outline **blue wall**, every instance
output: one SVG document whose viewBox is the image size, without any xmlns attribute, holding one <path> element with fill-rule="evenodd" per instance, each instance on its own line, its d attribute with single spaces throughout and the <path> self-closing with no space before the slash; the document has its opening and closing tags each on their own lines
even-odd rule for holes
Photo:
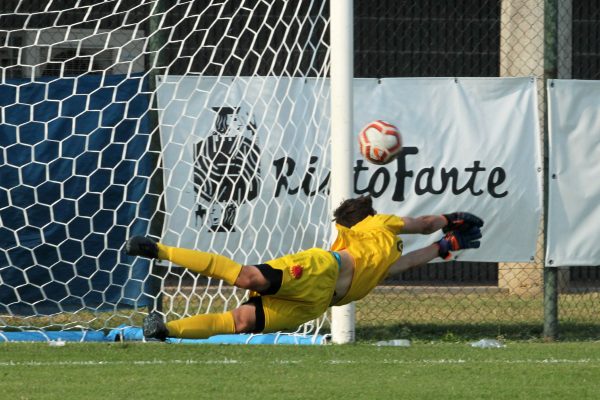
<svg viewBox="0 0 600 400">
<path fill-rule="evenodd" d="M 104 309 L 134 305 L 142 306 L 150 304 L 147 281 L 150 265 L 148 260 L 134 260 L 120 253 L 125 240 L 131 235 L 147 233 L 150 219 L 154 212 L 148 193 L 150 177 L 156 163 L 148 153 L 150 139 L 149 126 L 149 97 L 146 78 L 113 75 L 64 78 L 46 78 L 35 82 L 16 80 L 0 84 L 0 105 L 2 112 L 0 133 L 0 313 L 43 314 L 83 308 Z"/>
</svg>

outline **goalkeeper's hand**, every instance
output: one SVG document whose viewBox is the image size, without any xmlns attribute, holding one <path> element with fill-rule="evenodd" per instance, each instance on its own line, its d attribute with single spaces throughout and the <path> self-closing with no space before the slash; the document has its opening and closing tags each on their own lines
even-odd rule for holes
<svg viewBox="0 0 600 400">
<path fill-rule="evenodd" d="M 455 231 L 446 233 L 446 235 L 436 243 L 438 246 L 438 255 L 444 259 L 449 259 L 451 255 L 449 251 L 455 251 L 463 249 L 476 248 L 480 248 L 480 242 L 479 240 L 482 236 L 479 227 L 473 227 L 467 231 L 461 232 Z"/>
<path fill-rule="evenodd" d="M 449 223 L 446 226 L 442 228 L 443 232 L 446 233 L 451 231 L 455 231 L 462 232 L 467 231 L 474 227 L 480 228 L 484 225 L 484 221 L 480 218 L 470 213 L 466 212 L 455 212 L 448 214 L 443 214 L 443 215 Z"/>
</svg>

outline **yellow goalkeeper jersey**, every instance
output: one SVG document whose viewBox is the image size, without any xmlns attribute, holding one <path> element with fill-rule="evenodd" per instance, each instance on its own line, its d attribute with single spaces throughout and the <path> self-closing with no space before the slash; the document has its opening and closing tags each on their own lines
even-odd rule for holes
<svg viewBox="0 0 600 400">
<path fill-rule="evenodd" d="M 347 250 L 355 260 L 353 280 L 347 294 L 336 305 L 343 305 L 363 298 L 386 277 L 390 266 L 401 256 L 403 247 L 402 240 L 397 236 L 405 225 L 402 218 L 392 215 L 378 214 L 373 216 L 369 216 L 351 228 L 337 225 L 338 235 L 332 247 L 333 251 Z"/>
</svg>

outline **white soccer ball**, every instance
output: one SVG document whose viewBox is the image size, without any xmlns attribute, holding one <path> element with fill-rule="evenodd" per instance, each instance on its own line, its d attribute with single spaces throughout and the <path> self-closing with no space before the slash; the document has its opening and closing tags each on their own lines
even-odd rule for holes
<svg viewBox="0 0 600 400">
<path fill-rule="evenodd" d="M 401 135 L 396 126 L 387 122 L 380 120 L 376 120 L 366 125 L 359 133 L 358 138 L 360 148 L 360 152 L 365 159 L 370 162 L 379 165 L 387 164 L 395 159 L 402 149 L 402 140 Z"/>
</svg>

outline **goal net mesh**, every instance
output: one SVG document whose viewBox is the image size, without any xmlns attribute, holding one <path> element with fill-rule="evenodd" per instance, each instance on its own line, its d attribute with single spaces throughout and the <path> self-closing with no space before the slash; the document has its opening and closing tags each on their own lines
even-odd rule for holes
<svg viewBox="0 0 600 400">
<path fill-rule="evenodd" d="M 122 251 L 125 240 L 134 235 L 147 235 L 169 245 L 223 254 L 243 264 L 255 264 L 306 248 L 326 246 L 330 236 L 329 197 L 329 86 L 328 3 L 323 1 L 245 0 L 157 1 L 57 1 L 35 2 L 14 0 L 0 6 L 1 87 L 0 162 L 0 326 L 4 329 L 109 329 L 123 324 L 138 326 L 149 311 L 158 310 L 169 319 L 235 308 L 246 300 L 247 292 L 167 263 L 126 256 Z M 325 317 L 297 328 L 302 334 L 324 333 Z"/>
</svg>

